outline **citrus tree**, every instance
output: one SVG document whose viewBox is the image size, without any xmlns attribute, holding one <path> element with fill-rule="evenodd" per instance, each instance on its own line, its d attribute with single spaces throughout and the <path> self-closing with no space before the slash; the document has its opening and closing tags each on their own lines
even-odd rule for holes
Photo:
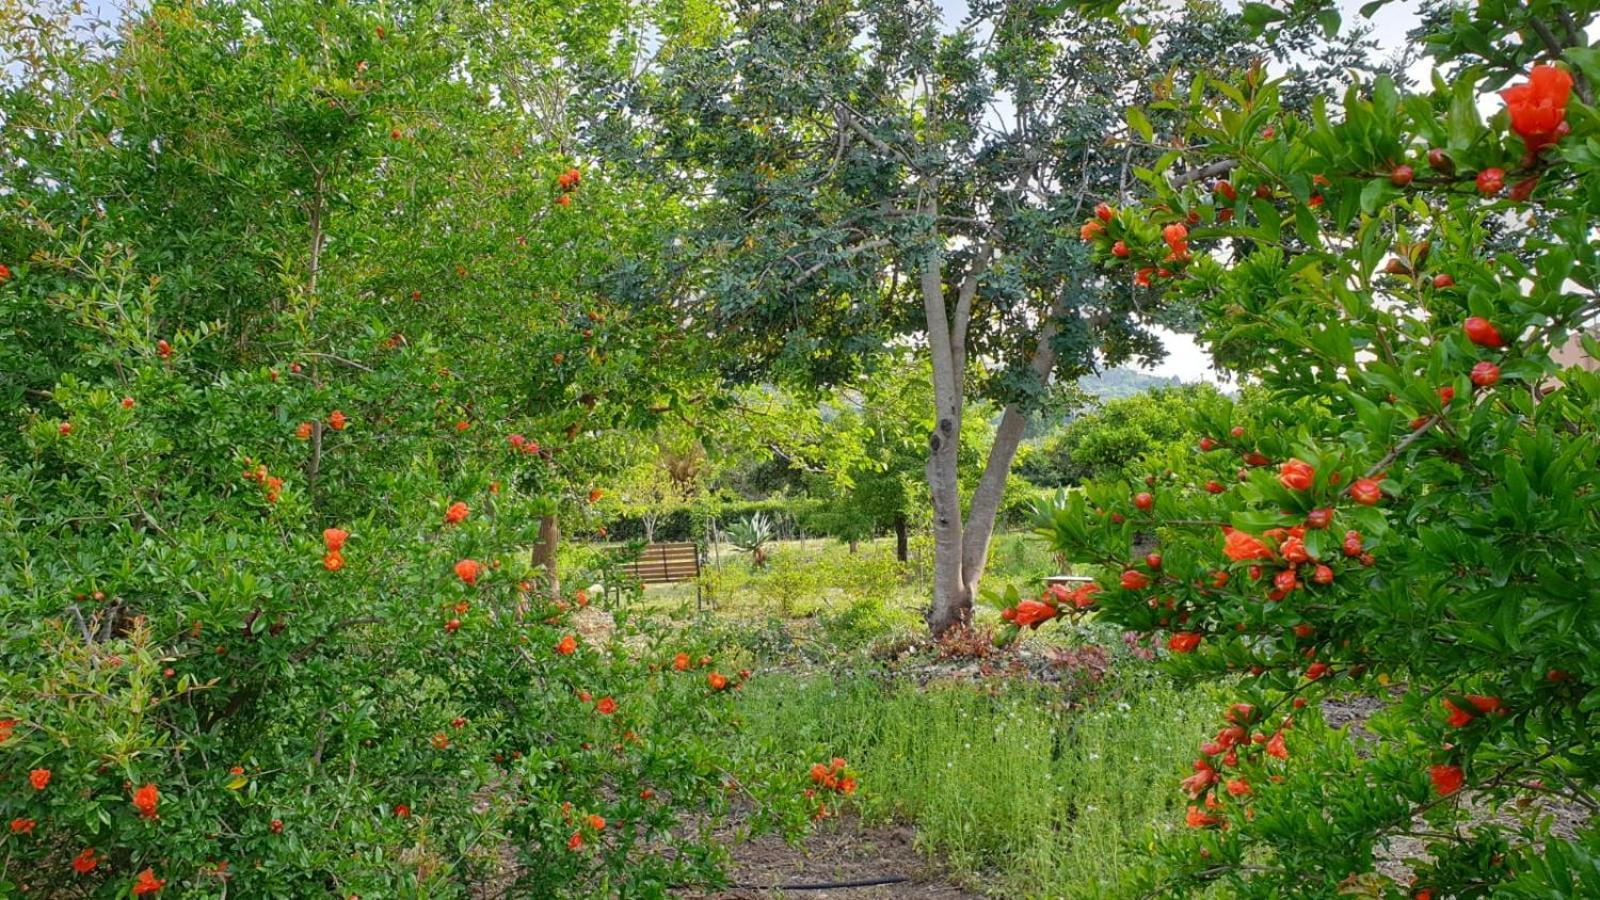
<svg viewBox="0 0 1600 900">
<path fill-rule="evenodd" d="M 1586 897 L 1600 892 L 1600 834 L 1584 822 L 1596 807 L 1600 640 L 1592 612 L 1600 581 L 1596 465 L 1600 460 L 1600 347 L 1588 332 L 1600 311 L 1600 250 L 1592 237 L 1600 199 L 1600 128 L 1590 94 L 1600 60 L 1586 42 L 1595 14 L 1587 4 L 1486 4 L 1430 20 L 1425 42 L 1439 65 L 1427 86 L 1411 91 L 1386 78 L 1351 84 L 1341 103 L 1286 112 L 1278 83 L 1260 73 L 1222 90 L 1224 102 L 1190 109 L 1181 152 L 1145 174 L 1143 199 L 1119 209 L 1108 203 L 1085 233 L 1106 273 L 1197 311 L 1201 338 L 1219 363 L 1259 386 L 1259 395 L 1197 414 L 1191 473 L 1088 485 L 1040 523 L 1059 549 L 1107 568 L 1096 587 L 1018 604 L 1005 615 L 1020 629 L 1085 610 L 1156 637 L 1178 675 L 1235 683 L 1239 702 L 1223 711 L 1181 787 L 1191 798 L 1185 829 L 1162 840 L 1157 864 L 1129 881 L 1156 896 L 1215 887 L 1226 896 Z M 1353 692 L 1368 699 L 1367 742 L 1324 726 L 1322 703 Z M 1246 9 L 1260 23 L 1332 12 L 1312 6 Z M 1160 547 L 1131 558 L 1130 534 L 1154 530 Z M 1580 344 L 1591 362 L 1575 366 L 1568 351 Z"/>
<path fill-rule="evenodd" d="M 716 742 L 741 677 L 626 614 L 596 623 L 581 592 L 557 590 L 527 548 L 552 545 L 552 514 L 582 511 L 602 493 L 613 449 L 671 405 L 678 387 L 667 323 L 613 311 L 585 285 L 584 272 L 639 244 L 672 208 L 570 154 L 557 60 L 621 65 L 611 35 L 622 6 L 523 16 L 446 1 L 370 5 L 276 2 L 156 3 L 111 32 L 81 36 L 70 4 L 7 6 L 0 143 L 0 372 L 0 628 L 0 895 L 464 896 L 471 890 L 661 895 L 669 884 L 715 880 L 718 852 L 681 818 L 723 808 L 731 782 Z"/>
</svg>

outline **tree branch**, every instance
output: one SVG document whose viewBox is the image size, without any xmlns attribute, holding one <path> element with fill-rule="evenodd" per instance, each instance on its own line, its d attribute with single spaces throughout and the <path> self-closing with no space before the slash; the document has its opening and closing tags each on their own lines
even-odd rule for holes
<svg viewBox="0 0 1600 900">
<path fill-rule="evenodd" d="M 1174 175 L 1169 183 L 1174 188 L 1180 188 L 1192 182 L 1212 178 L 1229 173 L 1238 166 L 1238 162 L 1230 159 L 1224 159 Z"/>
</svg>

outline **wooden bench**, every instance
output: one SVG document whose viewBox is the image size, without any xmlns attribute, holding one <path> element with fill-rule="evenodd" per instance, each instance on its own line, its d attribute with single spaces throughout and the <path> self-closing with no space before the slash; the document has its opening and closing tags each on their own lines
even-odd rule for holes
<svg viewBox="0 0 1600 900">
<path fill-rule="evenodd" d="M 655 543 L 647 545 L 637 559 L 622 564 L 621 571 L 645 585 L 658 584 L 669 584 L 698 579 L 702 572 L 700 551 L 695 543 L 685 542 L 681 543 Z M 697 584 L 697 605 L 700 600 L 699 589 Z"/>
<path fill-rule="evenodd" d="M 1094 582 L 1094 578 L 1086 576 L 1060 575 L 1046 577 L 1045 582 L 1047 587 L 1053 585 L 1059 584 L 1069 588 L 1073 588 Z"/>
</svg>

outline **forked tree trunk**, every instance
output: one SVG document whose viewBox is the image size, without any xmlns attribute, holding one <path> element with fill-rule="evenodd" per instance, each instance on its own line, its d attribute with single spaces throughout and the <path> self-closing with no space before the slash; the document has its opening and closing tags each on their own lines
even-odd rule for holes
<svg viewBox="0 0 1600 900">
<path fill-rule="evenodd" d="M 957 453 L 960 441 L 967 330 L 979 281 L 996 251 L 992 243 L 984 243 L 956 291 L 953 318 L 947 299 L 937 239 L 933 241 L 921 274 L 920 284 L 924 302 L 929 348 L 932 361 L 936 426 L 930 437 L 926 474 L 932 500 L 935 553 L 933 595 L 926 621 L 934 637 L 970 621 L 1008 475 L 1026 426 L 1026 414 L 1014 404 L 1006 406 L 980 480 L 972 493 L 967 516 L 962 520 Z M 1048 382 L 1055 363 L 1056 318 L 1063 310 L 1053 308 L 1039 332 L 1028 371 L 1043 384 Z M 938 212 L 932 201 L 925 201 L 922 210 L 932 218 Z"/>
</svg>

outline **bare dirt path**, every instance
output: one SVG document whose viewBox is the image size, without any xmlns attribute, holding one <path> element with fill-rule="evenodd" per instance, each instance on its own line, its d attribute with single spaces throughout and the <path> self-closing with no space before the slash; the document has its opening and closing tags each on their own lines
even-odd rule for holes
<svg viewBox="0 0 1600 900">
<path fill-rule="evenodd" d="M 687 892 L 675 895 L 689 900 L 768 900 L 781 897 L 802 900 L 980 900 L 982 895 L 963 889 L 916 851 L 911 826 L 868 826 L 849 816 L 823 823 L 798 846 L 791 846 L 775 835 L 765 835 L 730 847 L 733 858 L 729 871 L 730 882 L 738 887 L 718 892 Z M 894 883 L 843 887 L 820 886 L 903 879 Z"/>
</svg>

